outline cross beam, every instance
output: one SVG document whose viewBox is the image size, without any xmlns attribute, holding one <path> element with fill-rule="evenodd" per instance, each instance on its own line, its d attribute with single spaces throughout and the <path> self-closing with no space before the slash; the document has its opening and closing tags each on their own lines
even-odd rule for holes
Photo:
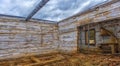
<svg viewBox="0 0 120 66">
<path fill-rule="evenodd" d="M 25 20 L 28 21 L 30 19 L 42 8 L 49 0 L 42 0 L 35 8 L 27 17 Z"/>
</svg>

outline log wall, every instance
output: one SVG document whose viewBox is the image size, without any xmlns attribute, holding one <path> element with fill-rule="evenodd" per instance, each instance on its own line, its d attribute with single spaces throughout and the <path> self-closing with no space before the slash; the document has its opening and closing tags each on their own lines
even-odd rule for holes
<svg viewBox="0 0 120 66">
<path fill-rule="evenodd" d="M 79 35 L 79 31 L 80 32 L 77 27 L 92 23 L 96 23 L 105 22 L 108 20 L 112 20 L 116 19 L 119 20 L 120 16 L 120 1 L 118 1 L 118 2 L 104 6 L 101 6 L 97 8 L 92 11 L 83 14 L 77 15 L 79 16 L 72 17 L 69 19 L 64 20 L 57 24 L 46 23 L 42 22 L 34 21 L 30 21 L 26 22 L 18 19 L 16 19 L 0 18 L 0 59 L 7 58 L 18 57 L 26 55 L 37 54 L 42 54 L 54 52 L 57 52 L 58 50 L 66 53 L 67 52 L 77 52 L 78 48 L 79 38 L 78 40 Z M 85 42 L 84 34 L 83 32 L 83 36 L 82 41 Z M 118 29 L 118 34 L 116 35 L 120 35 L 119 27 L 117 27 Z M 98 41 L 99 41 L 100 38 L 96 37 Z M 119 25 L 120 22 L 118 21 L 117 21 Z M 95 29 L 98 31 L 100 30 Z M 97 25 L 96 28 L 98 28 Z M 96 34 L 99 35 L 99 33 Z M 101 42 L 96 42 L 99 43 Z"/>
<path fill-rule="evenodd" d="M 47 23 L 41 22 L 35 22 L 33 21 L 27 22 L 17 19 L 0 18 L 0 59 L 5 58 L 19 57 L 25 55 L 42 54 L 53 52 L 56 52 L 56 49 L 58 45 L 58 28 L 56 24 Z"/>
<path fill-rule="evenodd" d="M 79 37 L 78 33 L 80 32 L 76 29 L 80 26 L 81 26 L 92 23 L 107 22 L 105 21 L 110 20 L 119 19 L 120 17 L 120 1 L 117 1 L 117 2 L 103 6 L 101 6 L 97 8 L 96 8 L 93 10 L 89 12 L 84 13 L 76 16 L 74 16 L 68 19 L 62 21 L 58 24 L 59 26 L 59 30 L 60 36 L 59 34 L 60 40 L 60 44 L 61 48 L 60 46 L 61 51 L 66 51 L 70 52 L 78 50 L 77 49 L 76 45 L 77 46 L 79 42 L 78 36 Z M 85 38 L 83 37 L 83 40 L 81 41 L 85 42 Z M 100 38 L 96 37 L 98 41 Z M 83 33 L 82 37 L 83 35 L 84 37 L 84 33 Z M 64 44 L 64 48 L 62 47 Z M 119 20 L 118 23 L 120 23 Z M 97 34 L 98 36 L 98 33 Z M 70 40 L 67 40 L 68 39 Z M 67 49 L 68 48 L 70 49 Z"/>
</svg>

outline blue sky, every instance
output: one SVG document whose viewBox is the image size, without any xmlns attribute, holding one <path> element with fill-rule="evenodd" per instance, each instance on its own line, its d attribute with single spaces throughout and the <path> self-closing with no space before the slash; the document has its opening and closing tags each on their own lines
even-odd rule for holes
<svg viewBox="0 0 120 66">
<path fill-rule="evenodd" d="M 45 20 L 58 21 L 62 20 L 78 13 L 83 12 L 83 11 L 92 7 L 102 2 L 107 1 L 105 0 L 51 0 L 39 11 L 32 17 L 34 18 L 41 19 Z M 28 15 L 35 7 L 41 0 L 0 0 L 0 14 L 4 14 L 18 16 L 27 17 Z"/>
<path fill-rule="evenodd" d="M 35 7 L 40 1 L 41 0 L 0 0 L 0 14 L 4 14 L 17 16 L 26 17 Z"/>
</svg>

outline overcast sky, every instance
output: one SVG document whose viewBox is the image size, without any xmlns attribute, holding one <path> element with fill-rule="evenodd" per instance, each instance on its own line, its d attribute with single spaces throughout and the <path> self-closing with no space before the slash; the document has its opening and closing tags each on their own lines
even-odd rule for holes
<svg viewBox="0 0 120 66">
<path fill-rule="evenodd" d="M 107 1 L 105 0 L 50 0 L 40 11 L 33 16 L 33 18 L 43 19 L 46 20 L 59 21 L 66 18 L 83 11 L 92 7 L 102 2 Z M 28 15 L 35 7 L 41 0 L 0 0 L 0 14 L 4 14 L 18 16 L 23 16 L 21 17 L 25 16 L 24 17 L 28 16 Z"/>
</svg>

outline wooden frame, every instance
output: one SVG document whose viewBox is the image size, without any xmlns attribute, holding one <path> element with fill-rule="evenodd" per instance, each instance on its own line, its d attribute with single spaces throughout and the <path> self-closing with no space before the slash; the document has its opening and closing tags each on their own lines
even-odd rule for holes
<svg viewBox="0 0 120 66">
<path fill-rule="evenodd" d="M 95 29 L 90 29 L 89 32 L 90 33 L 90 31 L 94 31 L 94 43 L 90 43 L 90 41 L 89 43 L 90 37 L 86 35 L 88 30 L 85 30 L 85 45 L 89 45 L 87 44 L 94 46 L 96 45 L 96 33 Z M 87 36 L 89 39 L 87 41 Z M 91 34 L 89 34 L 89 35 L 90 35 Z"/>
</svg>

